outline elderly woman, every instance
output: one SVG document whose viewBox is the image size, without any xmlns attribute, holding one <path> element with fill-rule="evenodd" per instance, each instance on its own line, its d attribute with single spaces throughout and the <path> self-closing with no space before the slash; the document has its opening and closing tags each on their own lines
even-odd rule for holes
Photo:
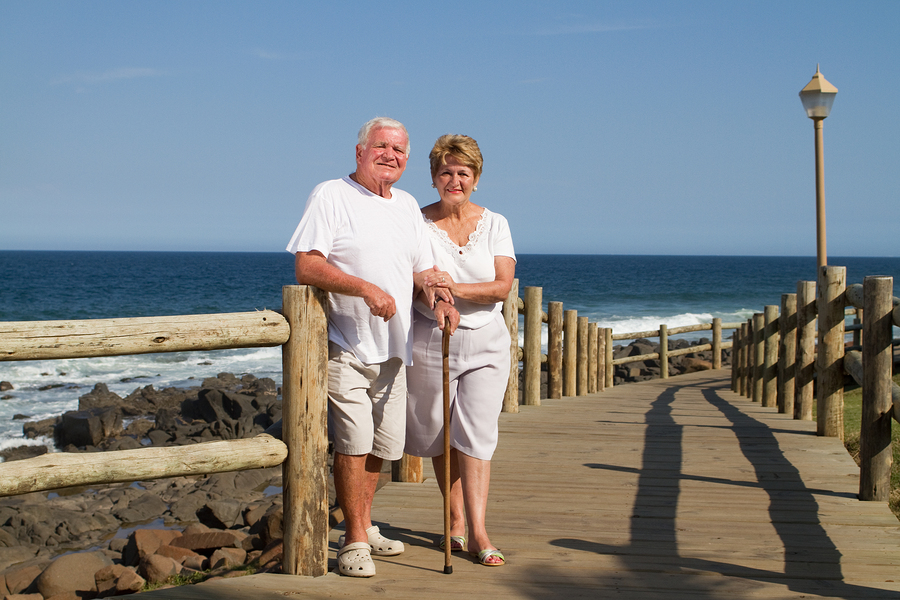
<svg viewBox="0 0 900 600">
<path fill-rule="evenodd" d="M 476 140 L 464 135 L 444 135 L 437 140 L 430 154 L 432 181 L 441 200 L 422 209 L 437 266 L 422 275 L 424 285 L 448 291 L 461 318 L 450 344 L 451 415 L 450 424 L 451 449 L 449 458 L 451 489 L 443 489 L 443 471 L 449 459 L 443 453 L 442 334 L 431 307 L 415 302 L 413 364 L 407 371 L 408 389 L 406 453 L 431 458 L 444 494 L 450 494 L 452 550 L 466 550 L 486 566 L 505 565 L 505 557 L 491 542 L 486 531 L 485 520 L 490 477 L 490 462 L 498 440 L 498 420 L 510 369 L 510 339 L 500 308 L 513 283 L 516 261 L 507 219 L 469 200 L 477 186 L 484 162 Z"/>
</svg>

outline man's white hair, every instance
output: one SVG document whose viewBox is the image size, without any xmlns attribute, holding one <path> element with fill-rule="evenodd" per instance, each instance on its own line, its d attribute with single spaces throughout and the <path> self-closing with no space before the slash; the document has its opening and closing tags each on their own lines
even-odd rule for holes
<svg viewBox="0 0 900 600">
<path fill-rule="evenodd" d="M 406 154 L 409 155 L 410 146 L 408 133 L 404 125 L 397 120 L 386 117 L 376 117 L 365 123 L 359 131 L 358 138 L 359 145 L 366 147 L 372 130 L 383 128 L 402 130 L 407 137 Z"/>
</svg>

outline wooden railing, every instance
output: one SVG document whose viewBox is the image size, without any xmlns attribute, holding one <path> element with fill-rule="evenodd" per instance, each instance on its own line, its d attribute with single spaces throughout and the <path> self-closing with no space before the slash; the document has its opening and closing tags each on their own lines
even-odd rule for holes
<svg viewBox="0 0 900 600">
<path fill-rule="evenodd" d="M 281 346 L 283 362 L 283 441 L 264 433 L 251 439 L 201 443 L 190 446 L 140 449 L 77 455 L 55 453 L 0 465 L 0 497 L 72 486 L 138 481 L 191 474 L 195 475 L 282 465 L 284 510 L 284 573 L 317 576 L 327 573 L 328 539 L 327 452 L 327 295 L 308 286 L 284 286 L 282 312 L 265 311 L 229 314 L 42 322 L 0 322 L 0 361 L 94 357 L 164 352 Z M 523 300 L 518 297 L 518 279 L 503 306 L 513 357 L 503 410 L 518 412 L 519 361 L 524 371 L 523 405 L 539 405 L 541 364 L 547 362 L 549 398 L 590 394 L 612 386 L 614 365 L 659 358 L 663 377 L 668 377 L 667 359 L 682 354 L 712 350 L 714 368 L 721 368 L 721 351 L 733 345 L 722 341 L 722 329 L 738 329 L 734 346 L 733 384 L 736 390 L 756 389 L 756 377 L 747 378 L 746 363 L 764 339 L 761 332 L 756 347 L 747 341 L 748 323 L 723 324 L 718 318 L 710 324 L 618 334 L 564 308 L 561 302 L 548 302 L 548 312 L 542 312 L 542 288 L 526 286 Z M 613 360 L 613 340 L 659 337 L 660 352 Z M 712 343 L 669 351 L 668 337 L 675 334 L 712 330 Z M 421 480 L 421 465 L 406 457 L 395 465 L 395 478 L 406 481 Z M 548 323 L 548 354 L 541 354 L 541 327 Z M 518 314 L 524 315 L 524 347 L 518 347 Z M 794 323 L 798 331 L 808 326 L 804 318 L 780 320 L 781 324 Z M 872 321 L 881 309 L 865 305 L 866 321 Z M 755 364 L 775 364 L 764 350 Z M 882 340 L 866 328 L 866 344 Z M 835 320 L 843 335 L 843 304 Z M 805 357 L 805 347 L 798 336 L 796 355 Z M 807 300 L 796 313 L 808 314 Z M 798 365 L 796 378 L 799 391 L 802 369 Z M 770 334 L 777 318 L 770 315 Z"/>
<path fill-rule="evenodd" d="M 599 392 L 614 385 L 614 367 L 618 365 L 649 360 L 660 360 L 661 377 L 668 378 L 668 358 L 710 350 L 713 356 L 712 365 L 715 370 L 721 368 L 721 350 L 733 347 L 731 342 L 722 342 L 722 329 L 739 329 L 742 323 L 723 323 L 716 317 L 711 323 L 671 328 L 662 323 L 658 330 L 612 334 L 612 328 L 603 328 L 586 317 L 579 317 L 576 310 L 563 310 L 563 302 L 548 301 L 546 313 L 542 308 L 542 287 L 528 287 L 524 288 L 524 299 L 519 299 L 514 286 L 515 299 L 507 302 L 504 307 L 507 323 L 513 322 L 511 306 L 516 305 L 517 314 L 524 315 L 523 347 L 518 350 L 518 359 L 523 362 L 524 386 L 522 405 L 540 405 L 541 363 L 547 363 L 547 397 L 579 396 Z M 659 337 L 659 352 L 613 359 L 613 341 Z M 669 350 L 668 336 L 698 331 L 712 331 L 712 343 Z M 547 355 L 541 352 L 542 323 L 547 323 L 548 334 Z M 517 395 L 518 379 L 511 377 L 507 397 L 514 384 Z M 503 410 L 513 411 L 518 409 L 507 401 Z"/>
<path fill-rule="evenodd" d="M 195 445 L 80 454 L 52 453 L 24 460 L 0 464 L 0 497 L 72 486 L 128 482 L 186 475 L 206 474 L 283 465 L 284 545 L 283 569 L 285 573 L 318 576 L 327 573 L 328 510 L 327 459 L 327 347 L 326 294 L 308 286 L 284 286 L 282 313 L 267 310 L 244 313 L 71 321 L 0 322 L 0 361 L 13 361 L 95 357 L 168 352 L 281 346 L 283 363 L 282 441 L 264 433 L 253 438 L 201 443 Z"/>
<path fill-rule="evenodd" d="M 817 434 L 844 439 L 843 408 L 844 373 L 850 374 L 862 389 L 862 417 L 860 435 L 860 500 L 888 501 L 890 492 L 891 438 L 891 419 L 900 420 L 900 388 L 893 381 L 893 326 L 900 326 L 900 300 L 892 296 L 892 277 L 866 277 L 863 284 L 846 285 L 846 268 L 825 266 L 818 273 L 819 297 L 815 297 L 817 282 L 799 281 L 796 293 L 782 295 L 781 306 L 770 305 L 742 325 L 734 340 L 732 389 L 737 393 L 799 419 L 813 420 L 814 380 Z M 855 314 L 862 325 L 845 326 L 846 308 Z M 854 343 L 847 348 L 844 337 L 847 331 L 854 331 Z"/>
</svg>

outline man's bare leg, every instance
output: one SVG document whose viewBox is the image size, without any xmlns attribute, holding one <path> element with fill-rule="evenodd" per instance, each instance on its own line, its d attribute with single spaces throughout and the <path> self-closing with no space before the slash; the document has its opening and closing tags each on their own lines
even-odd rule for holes
<svg viewBox="0 0 900 600">
<path fill-rule="evenodd" d="M 371 519 L 371 509 L 382 465 L 382 459 L 371 454 L 361 455 L 346 455 L 335 452 L 334 463 L 334 477 L 336 496 L 343 512 L 345 524 L 345 544 L 368 541 L 367 529 L 372 526 Z"/>
</svg>

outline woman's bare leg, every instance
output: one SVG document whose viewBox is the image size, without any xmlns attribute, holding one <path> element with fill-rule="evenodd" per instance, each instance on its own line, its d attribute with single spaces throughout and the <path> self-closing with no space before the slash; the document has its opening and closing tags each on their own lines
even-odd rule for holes
<svg viewBox="0 0 900 600">
<path fill-rule="evenodd" d="M 452 536 L 465 536 L 466 532 L 465 527 L 466 524 L 464 502 L 456 449 L 451 449 L 450 472 L 451 483 L 450 500 L 451 525 L 450 530 Z M 444 454 L 432 458 L 433 468 L 439 484 L 442 494 L 446 493 L 444 489 Z"/>
<path fill-rule="evenodd" d="M 458 456 L 458 462 L 469 535 L 468 548 L 470 552 L 478 553 L 483 550 L 496 548 L 490 541 L 485 525 L 486 511 L 490 480 L 490 461 L 475 458 L 454 450 Z M 502 562 L 498 557 L 489 562 Z"/>
</svg>

